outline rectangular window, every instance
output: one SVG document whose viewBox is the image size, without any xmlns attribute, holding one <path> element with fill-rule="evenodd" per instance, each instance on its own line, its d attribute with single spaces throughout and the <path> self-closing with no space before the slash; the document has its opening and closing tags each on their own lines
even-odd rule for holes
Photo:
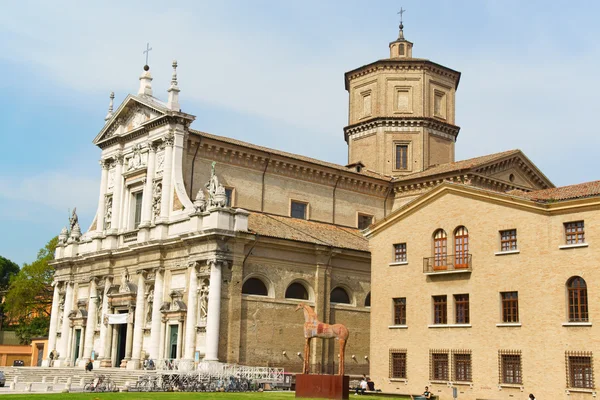
<svg viewBox="0 0 600 400">
<path fill-rule="evenodd" d="M 435 90 L 434 95 L 434 116 L 442 118 L 446 118 L 446 102 L 445 93 L 440 91 Z"/>
<path fill-rule="evenodd" d="M 513 230 L 508 230 L 500 231 L 501 241 L 501 251 L 510 251 L 517 250 L 517 233 L 516 229 L 511 229 Z"/>
<path fill-rule="evenodd" d="M 363 118 L 371 115 L 372 106 L 371 105 L 371 93 L 369 90 L 369 92 L 362 94 L 363 105 L 362 116 Z"/>
<path fill-rule="evenodd" d="M 440 296 L 433 296 L 434 314 L 434 319 L 433 324 L 447 324 L 447 295 L 442 295 Z"/>
<path fill-rule="evenodd" d="M 394 244 L 394 262 L 406 262 L 407 260 L 407 254 L 406 243 L 400 243 L 398 244 Z"/>
<path fill-rule="evenodd" d="M 448 350 L 430 350 L 430 380 L 437 381 L 449 381 L 449 354 Z"/>
<path fill-rule="evenodd" d="M 134 216 L 134 229 L 137 229 L 141 222 L 142 210 L 142 206 L 143 192 L 141 191 L 134 194 L 135 213 Z"/>
<path fill-rule="evenodd" d="M 362 229 L 361 230 L 365 229 L 371 225 L 373 221 L 373 216 L 371 215 L 362 214 L 358 214 L 358 229 Z"/>
<path fill-rule="evenodd" d="M 397 144 L 395 147 L 395 169 L 398 170 L 404 170 L 408 168 L 408 145 L 402 144 L 403 145 Z"/>
<path fill-rule="evenodd" d="M 499 350 L 499 383 L 504 384 L 522 384 L 522 375 L 521 352 L 519 351 Z"/>
<path fill-rule="evenodd" d="M 226 206 L 228 207 L 232 207 L 233 201 L 233 188 L 225 188 L 226 200 Z"/>
<path fill-rule="evenodd" d="M 393 298 L 394 316 L 394 325 L 406 325 L 406 298 Z"/>
<path fill-rule="evenodd" d="M 309 204 L 301 202 L 293 201 L 291 203 L 291 217 L 301 219 L 307 219 L 307 209 L 308 205 Z"/>
<path fill-rule="evenodd" d="M 505 323 L 515 323 L 519 322 L 518 301 L 518 292 L 514 291 L 515 292 L 501 292 L 502 310 L 502 321 Z"/>
<path fill-rule="evenodd" d="M 453 362 L 453 381 L 462 382 L 472 382 L 472 374 L 471 351 L 469 350 L 452 350 Z"/>
<path fill-rule="evenodd" d="M 458 324 L 470 324 L 469 311 L 469 294 L 461 294 L 459 295 L 454 295 L 455 305 L 455 322 Z"/>
<path fill-rule="evenodd" d="M 594 384 L 592 354 L 591 352 L 566 352 L 567 376 L 567 388 L 577 388 L 594 389 Z"/>
<path fill-rule="evenodd" d="M 407 379 L 407 351 L 404 349 L 391 349 L 389 359 L 389 377 L 392 378 L 403 379 Z"/>
<path fill-rule="evenodd" d="M 578 221 L 576 222 L 570 222 L 564 224 L 565 229 L 566 245 L 585 243 L 584 230 L 584 221 Z"/>
</svg>

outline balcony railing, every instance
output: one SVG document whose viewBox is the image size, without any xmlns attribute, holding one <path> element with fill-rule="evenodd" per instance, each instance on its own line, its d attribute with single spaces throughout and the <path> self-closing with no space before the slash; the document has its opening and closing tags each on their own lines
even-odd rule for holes
<svg viewBox="0 0 600 400">
<path fill-rule="evenodd" d="M 426 274 L 435 274 L 467 272 L 472 272 L 472 254 L 463 254 L 440 256 L 430 257 L 424 258 L 423 271 Z"/>
</svg>

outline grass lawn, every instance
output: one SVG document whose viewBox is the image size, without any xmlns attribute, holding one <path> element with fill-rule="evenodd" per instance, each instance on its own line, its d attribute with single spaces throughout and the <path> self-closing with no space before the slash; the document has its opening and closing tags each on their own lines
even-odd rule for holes
<svg viewBox="0 0 600 400">
<path fill-rule="evenodd" d="M 75 393 L 63 394 L 59 393 L 55 394 L 41 393 L 43 394 L 1 395 L 0 400 L 22 400 L 26 399 L 33 400 L 40 400 L 44 399 L 55 400 L 63 399 L 72 400 L 117 400 L 121 399 L 152 400 L 156 399 L 161 400 L 178 400 L 193 399 L 210 400 L 215 399 L 219 400 L 254 399 L 279 400 L 287 400 L 294 399 L 294 393 L 271 393 L 267 392 L 263 393 L 182 393 L 178 392 L 162 393 L 147 393 L 133 392 L 131 393 Z M 364 399 L 375 400 L 381 400 L 390 398 L 369 395 Z M 400 399 L 408 399 L 404 397 L 397 397 Z M 354 396 L 351 392 L 350 397 Z"/>
</svg>

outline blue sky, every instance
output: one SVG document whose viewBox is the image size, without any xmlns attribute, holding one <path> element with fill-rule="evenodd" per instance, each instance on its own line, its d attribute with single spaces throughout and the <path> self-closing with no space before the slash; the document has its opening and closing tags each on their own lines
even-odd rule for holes
<svg viewBox="0 0 600 400">
<path fill-rule="evenodd" d="M 170 61 L 177 58 L 182 110 L 197 116 L 194 128 L 345 165 L 347 152 L 342 129 L 347 121 L 347 96 L 343 82 L 343 72 L 388 56 L 388 43 L 397 37 L 398 10 L 405 7 L 405 36 L 414 43 L 413 56 L 429 59 L 462 72 L 457 98 L 457 123 L 461 128 L 456 148 L 457 160 L 520 147 L 557 186 L 599 179 L 597 155 L 600 141 L 596 125 L 600 80 L 596 71 L 600 57 L 598 16 L 600 3 L 589 1 L 373 1 L 180 1 L 167 6 L 165 2 L 147 1 L 139 2 L 20 1 L 4 4 L 0 16 L 0 183 L 0 254 L 20 264 L 34 259 L 38 250 L 67 223 L 68 209 L 77 207 L 84 230 L 91 223 L 97 203 L 100 170 L 98 163 L 100 152 L 91 142 L 103 125 L 110 91 L 116 91 L 116 107 L 128 92 L 136 92 L 146 41 L 154 48 L 150 55 L 155 96 L 165 99 L 170 77 Z"/>
</svg>

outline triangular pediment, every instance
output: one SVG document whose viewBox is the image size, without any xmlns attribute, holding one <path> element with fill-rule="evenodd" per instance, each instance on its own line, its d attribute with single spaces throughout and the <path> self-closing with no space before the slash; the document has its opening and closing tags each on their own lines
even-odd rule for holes
<svg viewBox="0 0 600 400">
<path fill-rule="evenodd" d="M 544 189 L 554 187 L 552 183 L 521 151 L 517 152 L 507 157 L 495 160 L 485 164 L 477 166 L 473 169 L 473 172 L 491 179 L 524 189 L 533 190 Z"/>
<path fill-rule="evenodd" d="M 97 144 L 114 137 L 125 135 L 138 129 L 149 122 L 161 117 L 166 114 L 168 110 L 165 105 L 153 98 L 147 98 L 140 96 L 128 95 L 94 140 L 93 143 Z"/>
</svg>

